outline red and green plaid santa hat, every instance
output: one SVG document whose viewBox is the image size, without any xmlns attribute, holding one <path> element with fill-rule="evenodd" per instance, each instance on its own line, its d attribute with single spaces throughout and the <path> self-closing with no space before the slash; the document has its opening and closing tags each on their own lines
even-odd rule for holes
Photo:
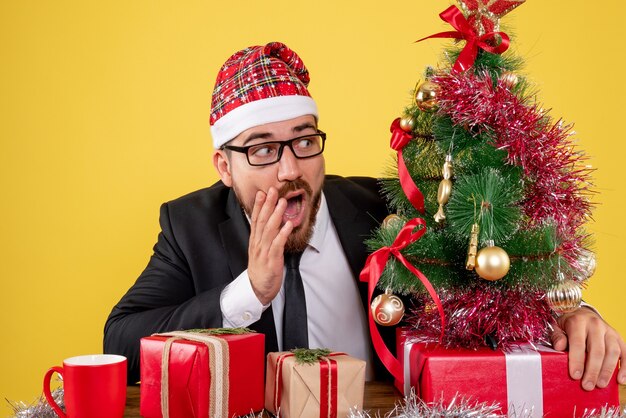
<svg viewBox="0 0 626 418">
<path fill-rule="evenodd" d="M 285 45 L 278 42 L 273 42 L 263 46 L 253 46 L 237 52 L 228 59 L 219 71 L 212 97 L 210 121 L 213 142 L 216 149 L 228 142 L 247 129 L 264 124 L 292 119 L 304 115 L 313 115 L 317 120 L 318 116 L 317 106 L 307 90 L 309 79 L 308 71 L 299 56 Z"/>
</svg>

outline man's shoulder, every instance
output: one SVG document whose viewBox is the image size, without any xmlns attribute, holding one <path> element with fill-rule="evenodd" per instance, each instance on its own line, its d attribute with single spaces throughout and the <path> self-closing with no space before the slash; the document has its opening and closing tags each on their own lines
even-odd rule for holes
<svg viewBox="0 0 626 418">
<path fill-rule="evenodd" d="M 223 211 L 229 196 L 230 189 L 219 181 L 210 186 L 194 191 L 164 203 L 164 206 L 168 207 L 170 211 L 205 211 L 209 210 L 214 211 Z"/>
<path fill-rule="evenodd" d="M 336 215 L 339 213 L 349 214 L 366 213 L 368 217 L 376 219 L 381 219 L 388 214 L 388 211 L 386 203 L 381 192 L 381 185 L 377 178 L 365 177 L 343 177 L 332 175 L 327 175 L 324 187 L 324 193 L 332 213 Z"/>
<path fill-rule="evenodd" d="M 336 175 L 327 175 L 325 179 L 324 190 L 337 190 L 350 196 L 358 196 L 369 197 L 373 199 L 381 199 L 381 192 L 380 183 L 378 179 L 370 177 L 360 176 L 343 177 Z"/>
</svg>

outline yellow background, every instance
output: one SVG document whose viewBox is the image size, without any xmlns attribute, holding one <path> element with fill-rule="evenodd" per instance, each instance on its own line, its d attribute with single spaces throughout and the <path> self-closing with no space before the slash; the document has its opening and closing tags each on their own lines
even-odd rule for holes
<svg viewBox="0 0 626 418">
<path fill-rule="evenodd" d="M 447 0 L 413 1 L 242 1 L 236 2 L 135 0 L 131 1 L 3 0 L 0 6 L 0 268 L 1 290 L 0 398 L 29 401 L 39 395 L 44 370 L 70 356 L 101 351 L 102 328 L 109 311 L 145 266 L 158 231 L 158 204 L 214 182 L 208 121 L 211 89 L 219 66 L 231 53 L 248 45 L 280 40 L 298 51 L 312 74 L 311 90 L 321 110 L 321 128 L 328 132 L 327 172 L 349 175 L 380 175 L 390 160 L 388 126 L 410 100 L 409 93 L 427 65 L 436 64 L 445 41 L 435 39 L 414 45 L 413 40 L 448 28 L 437 15 L 451 3 Z M 594 166 L 598 205 L 589 228 L 595 235 L 599 267 L 586 296 L 622 334 L 626 334 L 626 320 L 623 315 L 625 218 L 623 214 L 624 120 L 624 50 L 621 35 L 626 3 L 616 0 L 602 2 L 529 0 L 503 21 L 518 34 L 512 47 L 527 60 L 526 74 L 537 83 L 541 100 L 554 116 L 576 123 L 577 138 Z M 1 405 L 0 416 L 8 415 L 7 405 Z"/>
</svg>

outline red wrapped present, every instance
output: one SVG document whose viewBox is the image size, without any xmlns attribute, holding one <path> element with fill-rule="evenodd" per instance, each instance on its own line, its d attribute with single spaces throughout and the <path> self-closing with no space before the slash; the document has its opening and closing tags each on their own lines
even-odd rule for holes
<svg viewBox="0 0 626 418">
<path fill-rule="evenodd" d="M 619 406 L 619 397 L 616 373 L 607 388 L 584 391 L 580 382 L 569 377 L 567 353 L 556 351 L 546 347 L 521 344 L 505 352 L 487 348 L 475 350 L 461 349 L 446 349 L 434 344 L 427 344 L 410 341 L 403 330 L 398 329 L 398 356 L 404 367 L 404 386 L 397 388 L 407 395 L 413 387 L 418 397 L 427 402 L 449 402 L 460 395 L 478 403 L 500 404 L 502 414 L 512 413 L 517 416 L 567 418 L 582 416 L 588 410 Z"/>
<path fill-rule="evenodd" d="M 283 418 L 295 417 L 302 418 L 318 418 L 322 417 L 335 418 L 348 416 L 350 408 L 362 409 L 364 391 L 366 362 L 341 353 L 331 353 L 327 351 L 322 353 L 311 363 L 299 362 L 293 352 L 268 353 L 265 404 L 265 408 L 272 413 Z M 302 350 L 310 352 L 318 350 Z"/>
<path fill-rule="evenodd" d="M 151 418 L 169 417 L 174 418 L 218 417 L 229 418 L 235 415 L 246 415 L 263 409 L 264 401 L 264 335 L 250 332 L 237 335 L 211 335 L 211 330 L 179 331 L 142 338 L 140 352 L 141 360 L 140 413 L 142 417 Z"/>
</svg>

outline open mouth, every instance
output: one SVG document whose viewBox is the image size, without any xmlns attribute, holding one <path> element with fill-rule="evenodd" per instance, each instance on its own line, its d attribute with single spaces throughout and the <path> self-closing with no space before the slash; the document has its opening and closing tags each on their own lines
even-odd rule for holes
<svg viewBox="0 0 626 418">
<path fill-rule="evenodd" d="M 290 193 L 285 197 L 287 201 L 287 206 L 283 214 L 283 222 L 291 221 L 295 228 L 302 223 L 305 204 L 305 195 L 304 191 L 298 191 L 296 192 Z"/>
</svg>

